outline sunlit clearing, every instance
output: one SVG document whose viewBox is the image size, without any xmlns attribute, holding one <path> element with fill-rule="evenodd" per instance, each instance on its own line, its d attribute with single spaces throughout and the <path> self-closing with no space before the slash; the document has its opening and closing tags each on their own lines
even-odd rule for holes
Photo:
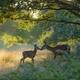
<svg viewBox="0 0 80 80">
<path fill-rule="evenodd" d="M 69 1 L 74 1 L 72 0 L 66 0 Z"/>
<path fill-rule="evenodd" d="M 38 10 L 34 10 L 36 11 L 31 11 L 31 12 L 30 16 L 34 19 L 38 19 L 39 17 L 40 11 Z"/>
<path fill-rule="evenodd" d="M 4 50 L 0 50 L 0 72 L 3 72 L 1 73 L 6 72 L 10 72 L 8 71 L 16 69 L 19 64 L 19 59 L 20 61 L 21 55 L 19 53 L 21 52 L 17 51 L 10 51 Z"/>
<path fill-rule="evenodd" d="M 3 73 L 11 71 L 17 69 L 20 64 L 20 60 L 22 57 L 22 51 L 12 51 L 4 50 L 0 50 L 0 73 Z M 50 54 L 48 55 L 49 52 L 45 50 L 41 51 L 38 51 L 36 55 L 34 61 L 35 59 L 35 64 L 39 64 L 38 63 L 43 61 L 47 58 L 48 58 Z M 26 58 L 28 59 L 25 59 L 25 63 L 32 63 L 32 60 L 30 58 Z M 29 50 L 31 50 L 30 48 Z"/>
</svg>

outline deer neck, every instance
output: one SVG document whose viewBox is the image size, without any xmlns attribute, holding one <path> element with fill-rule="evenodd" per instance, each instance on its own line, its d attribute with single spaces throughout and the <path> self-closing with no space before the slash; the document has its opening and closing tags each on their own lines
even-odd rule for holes
<svg viewBox="0 0 80 80">
<path fill-rule="evenodd" d="M 48 46 L 47 45 L 47 49 L 53 52 L 54 51 L 56 50 L 52 47 Z"/>
<path fill-rule="evenodd" d="M 34 48 L 34 54 L 36 54 L 37 50 L 38 49 Z"/>
</svg>

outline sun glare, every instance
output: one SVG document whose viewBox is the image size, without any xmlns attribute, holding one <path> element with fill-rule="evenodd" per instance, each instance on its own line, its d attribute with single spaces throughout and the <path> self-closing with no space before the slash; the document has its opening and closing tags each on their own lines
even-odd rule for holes
<svg viewBox="0 0 80 80">
<path fill-rule="evenodd" d="M 71 0 L 66 0 L 69 1 L 73 1 Z"/>
<path fill-rule="evenodd" d="M 34 11 L 32 11 L 31 14 L 30 14 L 33 19 L 38 19 L 39 17 L 40 11 L 38 10 Z"/>
</svg>

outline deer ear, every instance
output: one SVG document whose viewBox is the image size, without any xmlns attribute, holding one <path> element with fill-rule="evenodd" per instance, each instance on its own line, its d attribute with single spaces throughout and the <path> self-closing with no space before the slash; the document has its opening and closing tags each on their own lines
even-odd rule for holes
<svg viewBox="0 0 80 80">
<path fill-rule="evenodd" d="M 33 43 L 34 46 L 36 46 L 36 43 Z"/>
</svg>

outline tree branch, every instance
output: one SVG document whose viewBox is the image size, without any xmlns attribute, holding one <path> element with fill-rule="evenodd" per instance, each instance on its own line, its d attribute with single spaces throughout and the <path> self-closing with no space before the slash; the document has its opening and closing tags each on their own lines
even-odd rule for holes
<svg viewBox="0 0 80 80">
<path fill-rule="evenodd" d="M 43 21 L 48 21 L 52 22 L 59 23 L 71 24 L 80 25 L 80 22 L 76 22 L 63 20 L 53 20 L 48 18 L 40 19 L 36 19 L 24 18 L 22 19 L 21 17 L 22 20 L 26 20 L 26 22 L 29 21 L 34 21 L 38 22 Z M 16 18 L 19 19 L 21 18 Z M 16 20 L 16 19 L 15 18 L 15 20 Z"/>
</svg>

